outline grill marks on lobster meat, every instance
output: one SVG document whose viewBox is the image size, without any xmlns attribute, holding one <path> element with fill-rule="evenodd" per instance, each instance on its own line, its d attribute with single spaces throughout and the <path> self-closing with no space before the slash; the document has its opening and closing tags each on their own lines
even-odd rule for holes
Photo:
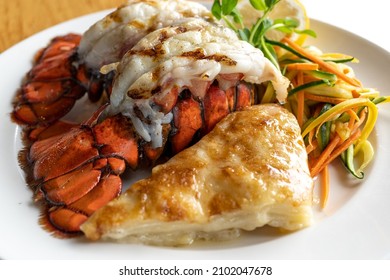
<svg viewBox="0 0 390 280">
<path fill-rule="evenodd" d="M 120 63 L 111 66 L 117 71 L 113 85 L 108 114 L 122 113 L 132 119 L 138 134 L 146 141 L 151 141 L 154 147 L 161 146 L 161 137 L 159 136 L 162 124 L 170 122 L 172 116 L 170 111 L 176 100 L 175 89 L 188 88 L 193 96 L 202 100 L 207 100 L 206 94 L 211 85 L 216 85 L 224 92 L 241 81 L 258 85 L 270 80 L 275 89 L 277 99 L 282 102 L 286 98 L 289 81 L 279 72 L 271 62 L 266 59 L 260 50 L 256 49 L 248 43 L 240 40 L 232 30 L 208 22 L 201 19 L 189 19 L 180 23 L 181 28 L 174 26 L 160 29 L 147 35 L 124 56 Z M 212 118 L 221 119 L 214 115 L 219 109 L 227 111 L 218 105 L 211 115 L 205 115 L 206 119 Z M 156 52 L 148 51 L 155 49 L 160 50 Z M 214 90 L 214 94 L 218 95 L 218 90 Z"/>
<path fill-rule="evenodd" d="M 191 18 L 200 17 L 212 21 L 212 17 L 210 11 L 202 4 L 190 1 L 174 0 L 127 0 L 123 5 L 119 7 L 113 12 L 94 24 L 86 31 L 80 44 L 79 53 L 81 60 L 85 63 L 88 68 L 98 71 L 103 65 L 118 62 L 126 52 L 130 50 L 135 44 L 147 34 L 163 27 L 170 26 L 186 18 Z"/>
</svg>

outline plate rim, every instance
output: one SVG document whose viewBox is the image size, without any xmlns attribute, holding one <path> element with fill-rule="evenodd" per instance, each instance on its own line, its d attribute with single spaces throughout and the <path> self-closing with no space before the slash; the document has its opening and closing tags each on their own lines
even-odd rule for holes
<svg viewBox="0 0 390 280">
<path fill-rule="evenodd" d="M 20 42 L 9 48 L 0 55 L 0 66 L 5 57 L 12 53 L 16 49 L 24 47 L 24 45 L 28 45 L 28 41 L 29 42 L 36 40 L 35 38 L 45 37 L 52 33 L 52 32 L 62 28 L 74 22 L 83 21 L 92 17 L 96 17 L 106 14 L 109 10 L 101 11 L 78 17 L 66 21 L 55 25 L 39 32 L 25 39 Z M 389 51 L 373 43 L 358 35 L 328 23 L 314 19 L 312 19 L 314 24 L 316 21 L 318 24 L 334 28 L 342 32 L 346 32 L 352 35 L 360 40 L 364 41 L 373 47 L 380 49 L 386 53 L 386 55 L 390 57 Z M 10 128 L 16 130 L 12 138 L 14 142 L 17 137 L 18 132 L 15 124 L 9 123 L 10 121 L 8 117 L 7 125 L 1 127 L 1 135 L 6 135 L 3 129 L 6 128 Z M 302 236 L 308 236 L 312 230 L 309 228 L 302 231 Z M 0 137 L 0 143 L 5 144 L 11 142 L 7 139 L 9 141 L 4 141 L 3 137 Z M 168 252 L 175 252 L 175 256 L 180 251 L 174 250 L 162 250 Z M 91 258 L 94 256 L 86 255 L 85 254 L 80 256 L 82 258 Z M 4 105 L 1 105 L 0 112 L 5 113 L 3 110 L 5 108 L 12 108 L 10 107 L 4 107 Z M 8 257 L 1 252 L 0 253 L 0 258 L 4 258 Z M 26 255 L 20 258 L 34 258 L 30 255 Z M 14 255 L 9 255 L 10 258 L 19 258 L 18 256 Z M 302 243 L 303 239 L 299 238 L 298 243 Z M 333 223 L 329 219 L 324 222 L 329 223 Z M 384 256 L 384 258 L 390 258 L 389 254 Z M 0 243 L 0 250 L 4 244 Z M 63 256 L 66 258 L 73 258 L 69 256 Z M 25 73 L 21 72 L 20 77 Z M 286 243 L 282 239 L 282 244 Z M 41 46 L 45 46 L 44 42 Z M 161 249 L 157 249 L 157 251 L 161 251 Z M 2 161 L 2 166 L 5 166 Z M 39 228 L 40 231 L 44 229 Z M 340 215 L 344 215 L 341 212 Z M 274 243 L 271 240 L 270 243 Z M 274 258 L 278 258 L 275 255 Z M 100 245 L 96 247 L 101 247 Z M 25 201 L 22 203 L 26 203 Z M 135 246 L 136 248 L 139 246 Z M 200 252 L 204 250 L 200 250 Z M 89 245 L 86 246 L 90 247 Z M 251 254 L 247 255 L 250 256 Z"/>
</svg>

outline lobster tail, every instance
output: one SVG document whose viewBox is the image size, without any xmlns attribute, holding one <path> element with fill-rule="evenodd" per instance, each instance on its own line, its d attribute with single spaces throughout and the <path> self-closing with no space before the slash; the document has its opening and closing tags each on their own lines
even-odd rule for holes
<svg viewBox="0 0 390 280">
<path fill-rule="evenodd" d="M 81 38 L 80 35 L 72 34 L 57 37 L 52 40 L 49 45 L 38 53 L 35 58 L 33 67 L 26 76 L 24 83 L 17 93 L 14 102 L 14 110 L 12 113 L 12 119 L 19 124 L 28 125 L 32 126 L 41 123 L 51 123 L 67 114 L 73 106 L 76 100 L 80 98 L 84 93 L 85 89 L 75 78 L 77 70 L 73 64 L 76 58 L 76 50 Z"/>
<path fill-rule="evenodd" d="M 135 169 L 138 165 L 138 141 L 130 122 L 121 115 L 113 116 L 96 125 L 96 121 L 102 110 L 86 123 L 72 128 L 66 132 L 52 136 L 49 132 L 48 138 L 38 136 L 39 140 L 33 143 L 29 151 L 28 163 L 32 168 L 32 176 L 34 180 L 29 183 L 35 193 L 35 200 L 40 201 L 45 209 L 41 222 L 44 226 L 60 236 L 78 233 L 80 224 L 84 221 L 97 209 L 121 193 L 122 185 L 119 175 L 125 171 L 127 165 Z"/>
<path fill-rule="evenodd" d="M 35 57 L 32 69 L 28 72 L 22 85 L 15 96 L 13 104 L 14 109 L 10 117 L 17 123 L 23 125 L 29 128 L 36 126 L 46 126 L 52 124 L 66 115 L 74 106 L 76 101 L 82 97 L 87 92 L 90 101 L 95 102 L 100 99 L 104 91 L 110 92 L 113 74 L 104 75 L 93 71 L 87 70 L 85 66 L 79 63 L 78 48 L 81 38 L 79 34 L 69 34 L 54 38 L 47 47 L 39 51 Z"/>
<path fill-rule="evenodd" d="M 79 199 L 70 204 L 56 205 L 45 202 L 43 205 L 44 208 L 40 220 L 41 225 L 56 236 L 59 237 L 68 237 L 80 235 L 80 225 L 86 221 L 90 215 L 92 215 L 96 210 L 105 205 L 120 194 L 122 187 L 121 179 L 116 175 L 111 174 L 99 178 L 98 182 L 94 185 L 92 189 Z"/>
</svg>

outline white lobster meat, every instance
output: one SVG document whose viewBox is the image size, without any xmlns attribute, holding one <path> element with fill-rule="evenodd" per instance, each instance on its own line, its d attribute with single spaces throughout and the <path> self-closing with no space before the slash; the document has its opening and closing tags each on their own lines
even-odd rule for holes
<svg viewBox="0 0 390 280">
<path fill-rule="evenodd" d="M 93 69 L 98 69 L 105 64 L 119 61 L 123 54 L 147 34 L 152 31 L 167 26 L 169 26 L 183 18 L 190 17 L 200 17 L 211 20 L 211 15 L 209 10 L 202 4 L 190 1 L 180 0 L 149 0 L 145 1 L 137 0 L 129 0 L 123 5 L 90 27 L 84 34 L 79 46 L 78 53 L 80 60 L 85 63 L 88 68 Z"/>
<path fill-rule="evenodd" d="M 116 68 L 116 75 L 110 100 L 109 114 L 121 113 L 131 118 L 139 135 L 156 147 L 161 145 L 161 124 L 171 122 L 171 113 L 164 114 L 155 104 L 154 100 L 162 100 L 175 87 L 180 89 L 188 88 L 195 97 L 202 99 L 212 81 L 217 80 L 220 87 L 224 90 L 230 87 L 239 80 L 254 84 L 260 84 L 267 81 L 271 81 L 276 91 L 276 95 L 279 102 L 283 102 L 287 96 L 287 89 L 289 82 L 263 54 L 260 50 L 246 42 L 239 39 L 231 29 L 198 18 L 182 20 L 179 25 L 163 28 L 149 34 L 139 41 L 123 58 Z M 135 107 L 143 113 L 142 119 L 134 111 Z"/>
</svg>

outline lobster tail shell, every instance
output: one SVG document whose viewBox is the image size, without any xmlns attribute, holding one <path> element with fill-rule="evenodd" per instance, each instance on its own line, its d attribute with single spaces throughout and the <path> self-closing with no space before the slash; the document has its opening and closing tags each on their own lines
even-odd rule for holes
<svg viewBox="0 0 390 280">
<path fill-rule="evenodd" d="M 85 66 L 80 64 L 77 51 L 81 38 L 79 34 L 69 34 L 54 38 L 47 47 L 39 51 L 35 57 L 33 67 L 27 74 L 21 87 L 18 91 L 13 102 L 14 109 L 10 116 L 15 123 L 29 127 L 52 124 L 67 114 L 73 107 L 78 99 L 80 99 L 87 91 L 89 99 L 93 102 L 100 100 L 103 92 L 111 88 L 112 74 L 106 75 L 89 73 Z"/>
<path fill-rule="evenodd" d="M 201 104 L 194 99 L 188 91 L 184 91 L 181 97 L 176 105 L 173 110 L 173 124 L 175 131 L 171 138 L 172 151 L 175 154 L 179 152 L 188 146 L 189 146 L 196 134 L 203 124 L 202 117 Z"/>
<path fill-rule="evenodd" d="M 75 34 L 69 34 L 54 38 L 47 47 L 38 52 L 35 58 L 33 68 L 29 71 L 21 88 L 17 93 L 14 102 L 14 110 L 12 113 L 12 118 L 16 123 L 26 125 L 35 125 L 39 123 L 50 123 L 62 117 L 71 110 L 76 100 L 84 94 L 85 89 L 75 78 L 77 70 L 74 66 L 73 63 L 76 58 L 76 49 L 82 36 Z"/>
<path fill-rule="evenodd" d="M 94 188 L 81 198 L 74 202 L 68 205 L 56 206 L 52 206 L 49 204 L 45 204 L 40 221 L 41 225 L 56 236 L 59 237 L 68 237 L 80 235 L 80 225 L 86 221 L 90 215 L 92 215 L 96 210 L 105 205 L 120 194 L 122 187 L 121 179 L 116 175 L 107 175 L 106 177 L 102 178 Z"/>
<path fill-rule="evenodd" d="M 111 117 L 98 124 L 95 123 L 103 110 L 99 110 L 93 117 L 84 124 L 70 127 L 68 131 L 61 134 L 56 131 L 47 133 L 48 138 L 37 134 L 38 140 L 32 144 L 27 157 L 27 163 L 32 171 L 32 179 L 30 185 L 35 192 L 35 200 L 41 202 L 44 208 L 41 223 L 46 228 L 58 236 L 67 236 L 77 234 L 80 226 L 93 212 L 121 193 L 122 183 L 119 177 L 125 170 L 127 165 L 136 168 L 138 164 L 138 157 L 137 138 L 128 120 L 120 115 Z M 46 130 L 40 133 L 45 134 Z"/>
<path fill-rule="evenodd" d="M 215 82 L 207 89 L 203 99 L 197 98 L 197 96 L 192 95 L 190 91 L 186 89 L 182 91 L 176 104 L 173 109 L 173 127 L 170 139 L 171 147 L 173 154 L 178 153 L 211 131 L 217 123 L 230 113 L 236 111 L 241 110 L 256 103 L 257 95 L 252 85 L 244 82 L 236 81 L 237 84 L 225 90 L 221 89 L 218 85 L 218 82 Z"/>
</svg>

